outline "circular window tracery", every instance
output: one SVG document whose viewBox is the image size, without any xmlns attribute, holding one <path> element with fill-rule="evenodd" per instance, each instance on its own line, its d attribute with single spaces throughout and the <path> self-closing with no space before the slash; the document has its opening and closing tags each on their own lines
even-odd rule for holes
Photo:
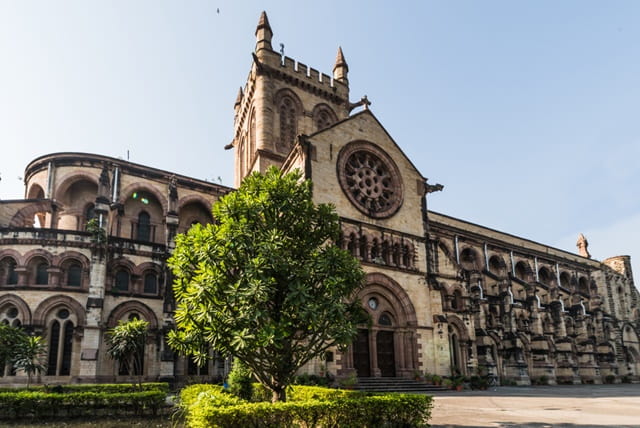
<svg viewBox="0 0 640 428">
<path fill-rule="evenodd" d="M 399 172 L 395 164 L 387 154 L 375 145 L 363 142 L 355 142 L 347 145 L 341 150 L 337 165 L 337 171 L 342 190 L 357 209 L 373 218 L 384 218 L 392 216 L 401 206 L 403 199 L 403 193 L 402 184 Z"/>
</svg>

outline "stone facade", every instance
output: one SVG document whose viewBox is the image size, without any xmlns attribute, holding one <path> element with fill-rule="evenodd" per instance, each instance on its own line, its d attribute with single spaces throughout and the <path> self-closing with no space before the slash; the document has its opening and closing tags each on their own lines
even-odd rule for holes
<svg viewBox="0 0 640 428">
<path fill-rule="evenodd" d="M 305 367 L 305 371 L 343 376 L 355 371 L 359 376 L 414 376 L 415 371 L 445 375 L 487 373 L 502 383 L 596 383 L 637 379 L 640 372 L 640 304 L 628 256 L 613 257 L 601 262 L 591 259 L 583 235 L 577 240 L 578 255 L 427 210 L 427 194 L 443 188 L 429 183 L 371 112 L 366 97 L 355 103 L 349 101 L 348 65 L 340 48 L 330 77 L 271 49 L 272 30 L 264 12 L 256 30 L 256 45 L 250 73 L 235 102 L 234 139 L 226 148 L 235 150 L 237 186 L 248 173 L 276 165 L 287 171 L 298 169 L 313 181 L 315 202 L 332 203 L 340 215 L 343 232 L 340 245 L 362 261 L 366 284 L 357 297 L 371 316 L 371 326 L 362 326 L 351 348 L 343 354 L 335 350 Z M 0 202 L 0 321 L 18 324 L 45 336 L 50 347 L 48 372 L 40 382 L 115 381 L 129 378 L 105 354 L 105 330 L 135 315 L 150 322 L 152 331 L 145 353 L 144 375 L 149 379 L 184 381 L 190 376 L 218 377 L 227 372 L 228 361 L 216 356 L 202 369 L 170 352 L 163 338 L 167 330 L 173 327 L 171 277 L 164 264 L 173 247 L 173 237 L 193 224 L 211 222 L 210 205 L 232 189 L 121 160 L 91 154 L 61 153 L 40 157 L 26 167 L 26 200 Z M 93 217 L 106 232 L 106 242 L 84 229 Z M 15 382 L 21 375 L 5 367 L 0 382 Z"/>
</svg>

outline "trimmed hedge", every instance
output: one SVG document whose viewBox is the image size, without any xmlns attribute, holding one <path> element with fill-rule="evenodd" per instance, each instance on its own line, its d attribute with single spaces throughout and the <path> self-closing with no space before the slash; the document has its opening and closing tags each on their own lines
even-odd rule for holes
<svg viewBox="0 0 640 428">
<path fill-rule="evenodd" d="M 211 385 L 194 385 L 182 391 L 180 405 L 185 414 L 187 426 L 192 428 L 225 427 L 306 427 L 426 427 L 431 413 L 432 397 L 424 395 L 402 394 L 371 394 L 317 387 L 293 386 L 288 393 L 289 401 L 273 404 L 268 402 L 248 403 L 223 391 L 220 387 Z"/>
<path fill-rule="evenodd" d="M 117 384 L 75 384 L 53 385 L 34 385 L 27 389 L 26 387 L 12 388 L 0 388 L 0 392 L 9 392 L 32 391 L 56 393 L 90 392 L 117 393 L 139 392 L 138 384 L 126 383 L 119 383 Z M 165 393 L 169 393 L 169 384 L 165 382 L 149 382 L 142 384 L 142 391 L 161 391 Z"/>
<path fill-rule="evenodd" d="M 159 410 L 165 405 L 166 393 L 162 391 L 126 392 L 118 393 L 92 392 L 73 392 L 61 394 L 38 391 L 21 391 L 17 392 L 0 392 L 0 418 L 6 419 L 20 417 L 31 417 L 35 418 L 52 417 L 65 417 L 105 415 L 114 416 L 135 414 L 140 415 L 150 414 L 157 415 Z"/>
<path fill-rule="evenodd" d="M 341 399 L 365 394 L 361 392 L 352 390 L 338 389 L 315 386 L 293 385 L 287 389 L 287 401 L 301 401 L 316 400 L 325 401 Z M 253 383 L 253 394 L 251 402 L 270 402 L 272 397 L 272 392 L 263 385 L 259 383 Z"/>
</svg>

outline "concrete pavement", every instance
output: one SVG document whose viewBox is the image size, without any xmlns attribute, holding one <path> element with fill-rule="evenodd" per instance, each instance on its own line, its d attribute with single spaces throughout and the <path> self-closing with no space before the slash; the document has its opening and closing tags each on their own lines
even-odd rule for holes
<svg viewBox="0 0 640 428">
<path fill-rule="evenodd" d="M 442 392 L 434 394 L 434 407 L 430 423 L 435 428 L 456 427 L 532 427 L 536 428 L 559 427 L 585 428 L 590 427 L 640 427 L 640 384 L 624 384 L 622 385 L 587 385 L 519 387 L 499 387 L 484 391 Z"/>
</svg>

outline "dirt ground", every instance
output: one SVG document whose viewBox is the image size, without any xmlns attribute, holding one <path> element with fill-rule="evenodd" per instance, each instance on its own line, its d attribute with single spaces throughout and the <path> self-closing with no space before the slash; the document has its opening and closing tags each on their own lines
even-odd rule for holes
<svg viewBox="0 0 640 428">
<path fill-rule="evenodd" d="M 538 386 L 534 387 L 500 387 L 486 391 L 435 393 L 431 423 L 433 428 L 458 427 L 533 427 L 537 428 L 556 427 L 584 428 L 589 427 L 640 427 L 640 385 L 625 384 L 621 385 Z"/>
</svg>

